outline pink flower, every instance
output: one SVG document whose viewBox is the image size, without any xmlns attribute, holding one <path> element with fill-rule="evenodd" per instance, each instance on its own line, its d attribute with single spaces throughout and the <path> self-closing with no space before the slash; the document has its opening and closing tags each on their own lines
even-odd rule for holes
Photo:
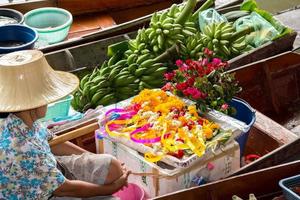
<svg viewBox="0 0 300 200">
<path fill-rule="evenodd" d="M 203 60 L 202 58 L 201 66 L 206 66 L 208 64 L 208 60 L 209 59 L 205 58 Z"/>
<path fill-rule="evenodd" d="M 194 94 L 192 94 L 192 98 L 197 100 L 198 99 L 202 98 L 202 96 L 201 92 L 197 90 L 197 92 L 196 90 Z"/>
<path fill-rule="evenodd" d="M 181 67 L 183 65 L 183 61 L 178 59 L 177 61 L 176 59 L 176 66 Z"/>
<path fill-rule="evenodd" d="M 228 109 L 229 105 L 225 103 L 221 106 L 221 110 L 225 110 L 224 111 Z"/>
<path fill-rule="evenodd" d="M 188 86 L 186 82 L 182 82 L 184 83 L 177 83 L 176 85 L 176 89 L 181 91 L 185 90 Z"/>
<path fill-rule="evenodd" d="M 165 73 L 164 76 L 166 80 L 170 81 L 174 78 L 175 74 L 172 72 L 168 72 L 170 73 Z"/>
<path fill-rule="evenodd" d="M 212 65 L 213 63 L 214 67 L 218 67 L 222 62 L 221 59 L 217 58 L 213 58 L 212 61 Z"/>
<path fill-rule="evenodd" d="M 162 88 L 162 90 L 167 91 L 173 91 L 174 89 L 173 85 L 169 82 L 165 84 Z"/>
<path fill-rule="evenodd" d="M 189 69 L 188 64 L 187 66 L 184 62 L 179 68 L 179 71 L 184 72 L 188 70 Z"/>
<path fill-rule="evenodd" d="M 189 87 L 183 91 L 184 95 L 187 96 L 192 96 L 192 98 L 197 100 L 198 99 L 202 97 L 202 93 L 196 88 L 192 87 Z"/>
</svg>

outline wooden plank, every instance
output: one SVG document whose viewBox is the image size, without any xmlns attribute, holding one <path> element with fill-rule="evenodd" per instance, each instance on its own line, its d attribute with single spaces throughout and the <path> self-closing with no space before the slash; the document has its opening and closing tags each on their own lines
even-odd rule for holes
<svg viewBox="0 0 300 200">
<path fill-rule="evenodd" d="M 229 178 L 211 183 L 205 185 L 179 191 L 166 195 L 154 198 L 158 200 L 183 200 L 181 199 L 196 200 L 200 199 L 203 200 L 218 200 L 231 199 L 234 194 L 238 195 L 242 198 L 246 198 L 251 193 L 255 193 L 256 196 L 262 196 L 269 193 L 281 192 L 281 188 L 279 187 L 278 183 L 281 179 L 296 175 L 299 173 L 300 165 L 300 161 L 297 161 L 261 170 Z"/>
<path fill-rule="evenodd" d="M 88 14 L 86 15 L 76 16 L 74 17 L 74 21 L 71 27 L 68 35 L 68 39 L 77 38 L 81 37 L 83 35 L 88 34 L 99 31 L 100 30 L 115 26 L 116 24 L 115 20 L 109 15 L 101 13 L 96 13 L 92 14 Z"/>
<path fill-rule="evenodd" d="M 69 141 L 73 139 L 78 138 L 87 134 L 91 134 L 89 133 L 93 132 L 99 128 L 99 127 L 98 123 L 93 123 L 86 126 L 76 129 L 64 134 L 58 136 L 53 138 L 51 141 L 49 141 L 50 146 L 52 146 L 63 143 L 64 142 Z"/>
<path fill-rule="evenodd" d="M 123 1 L 117 0 L 95 0 L 91 1 L 81 0 L 58 0 L 58 6 L 65 9 L 69 10 L 72 14 L 76 15 L 85 13 L 98 12 L 102 12 L 116 10 L 125 9 L 134 7 L 142 5 L 148 5 L 162 1 L 160 0 L 146 0 L 148 1 L 140 0 L 121 0 Z"/>
<path fill-rule="evenodd" d="M 273 138 L 270 137 L 269 134 L 265 133 L 264 131 L 260 130 L 254 125 L 251 129 L 247 139 L 246 146 L 244 152 L 244 156 L 250 155 L 251 154 L 255 154 L 259 156 L 262 156 L 269 153 L 275 149 L 283 145 Z"/>
<path fill-rule="evenodd" d="M 297 135 L 288 130 L 276 122 L 264 115 L 258 111 L 256 111 L 256 121 L 254 125 L 255 127 L 263 132 L 280 143 L 281 145 L 289 143 L 297 139 L 298 138 Z"/>
<path fill-rule="evenodd" d="M 14 3 L 4 4 L 0 5 L 0 8 L 8 8 L 17 10 L 23 13 L 24 14 L 29 11 L 37 8 L 46 7 L 57 7 L 57 0 L 39 0 L 35 1 L 26 2 L 18 3 Z"/>
<path fill-rule="evenodd" d="M 250 172 L 272 166 L 282 164 L 282 163 L 299 159 L 300 151 L 300 138 L 299 138 L 294 141 L 288 144 L 286 144 L 258 159 L 250 164 L 243 167 L 234 173 L 233 172 L 232 176 Z"/>
</svg>

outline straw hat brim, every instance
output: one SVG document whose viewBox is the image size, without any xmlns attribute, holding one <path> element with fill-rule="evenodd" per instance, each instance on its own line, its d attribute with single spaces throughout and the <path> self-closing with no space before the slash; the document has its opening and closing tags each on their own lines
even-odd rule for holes
<svg viewBox="0 0 300 200">
<path fill-rule="evenodd" d="M 1 58 L 0 61 L 0 112 L 16 112 L 33 109 L 52 103 L 72 93 L 79 86 L 79 79 L 73 74 L 66 72 L 58 71 L 54 71 L 49 65 L 41 52 L 38 51 L 38 55 L 33 55 L 34 59 L 30 62 L 20 65 L 12 66 L 8 66 L 1 64 Z"/>
</svg>

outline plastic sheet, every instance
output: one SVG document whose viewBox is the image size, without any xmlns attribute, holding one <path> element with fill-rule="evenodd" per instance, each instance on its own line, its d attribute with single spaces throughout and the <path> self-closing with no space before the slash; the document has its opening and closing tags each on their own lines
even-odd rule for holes
<svg viewBox="0 0 300 200">
<path fill-rule="evenodd" d="M 252 12 L 249 16 L 242 17 L 240 18 L 234 23 L 234 27 L 235 27 L 237 31 L 241 30 L 250 26 L 254 27 L 255 31 L 245 37 L 248 44 L 254 47 L 258 47 L 270 41 L 274 38 L 278 36 L 279 36 L 280 33 L 266 20 L 258 14 L 256 12 Z"/>
<path fill-rule="evenodd" d="M 227 19 L 223 16 L 218 13 L 215 9 L 211 8 L 204 11 L 199 14 L 199 26 L 202 33 L 206 25 L 208 25 L 212 23 L 227 22 Z"/>
</svg>

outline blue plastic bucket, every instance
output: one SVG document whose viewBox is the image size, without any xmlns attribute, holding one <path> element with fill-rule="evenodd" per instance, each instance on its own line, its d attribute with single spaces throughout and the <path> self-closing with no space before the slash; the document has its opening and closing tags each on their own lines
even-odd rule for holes
<svg viewBox="0 0 300 200">
<path fill-rule="evenodd" d="M 38 38 L 38 33 L 34 30 L 28 27 L 21 25 L 16 25 L 18 24 L 14 25 L 8 25 L 0 26 L 0 54 L 8 53 L 21 50 L 32 49 L 34 46 L 34 44 Z M 20 43 L 17 45 L 13 45 L 15 43 Z M 12 44 L 12 45 L 8 45 L 8 44 Z"/>
<path fill-rule="evenodd" d="M 243 156 L 244 151 L 246 144 L 248 138 L 249 132 L 256 119 L 255 110 L 245 101 L 239 98 L 233 98 L 233 100 L 228 104 L 231 106 L 235 108 L 237 112 L 236 113 L 233 117 L 232 115 L 232 117 L 241 121 L 245 123 L 248 127 L 247 131 L 244 132 L 239 136 L 235 139 L 239 144 L 240 148 L 241 156 Z"/>
</svg>

